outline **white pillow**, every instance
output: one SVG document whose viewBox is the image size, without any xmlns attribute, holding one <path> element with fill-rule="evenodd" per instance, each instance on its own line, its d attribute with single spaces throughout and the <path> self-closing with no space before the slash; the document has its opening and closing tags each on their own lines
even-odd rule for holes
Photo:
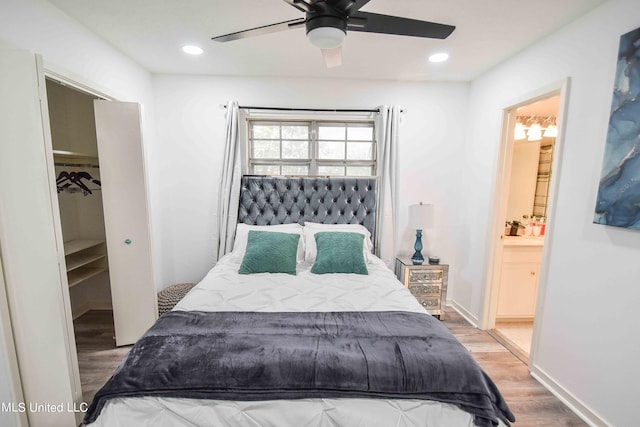
<svg viewBox="0 0 640 427">
<path fill-rule="evenodd" d="M 309 262 L 314 262 L 317 255 L 317 249 L 314 235 L 319 232 L 324 232 L 328 231 L 337 232 L 349 232 L 362 234 L 365 236 L 363 246 L 363 251 L 365 259 L 368 263 L 372 263 L 372 256 L 373 244 L 371 240 L 371 234 L 367 228 L 359 224 L 324 224 L 309 222 L 305 222 L 304 225 L 305 247 L 305 260 Z"/>
<path fill-rule="evenodd" d="M 246 251 L 247 246 L 248 234 L 250 230 L 299 234 L 300 238 L 298 242 L 297 255 L 297 261 L 300 262 L 304 261 L 305 253 L 305 248 L 303 228 L 300 224 L 296 223 L 276 225 L 260 226 L 237 223 L 234 245 L 232 252 L 232 259 L 238 262 L 241 262 Z"/>
</svg>

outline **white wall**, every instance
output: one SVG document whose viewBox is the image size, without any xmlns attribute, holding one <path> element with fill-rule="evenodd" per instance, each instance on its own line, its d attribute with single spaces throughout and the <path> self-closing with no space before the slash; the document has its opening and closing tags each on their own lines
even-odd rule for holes
<svg viewBox="0 0 640 427">
<path fill-rule="evenodd" d="M 225 125 L 224 120 L 225 110 L 220 107 L 230 100 L 237 100 L 242 105 L 299 107 L 306 108 L 373 108 L 382 104 L 396 104 L 408 111 L 402 115 L 399 153 L 401 168 L 400 172 L 399 253 L 412 253 L 415 231 L 407 229 L 409 204 L 421 201 L 435 203 L 438 227 L 425 235 L 425 253 L 437 253 L 445 264 L 453 258 L 452 224 L 450 218 L 458 209 L 459 200 L 465 196 L 456 190 L 457 159 L 462 141 L 468 89 L 468 84 L 427 83 L 339 80 L 213 77 L 203 76 L 162 76 L 154 77 L 158 137 L 155 149 L 158 173 L 154 183 L 162 199 L 157 238 L 161 240 L 158 261 L 162 269 L 161 280 L 163 286 L 179 282 L 200 280 L 214 264 L 216 257 L 216 211 L 219 177 L 224 147 Z"/>
<path fill-rule="evenodd" d="M 475 80 L 471 87 L 469 109 L 470 125 L 467 130 L 464 184 L 475 190 L 467 200 L 466 212 L 476 212 L 467 218 L 468 232 L 457 235 L 457 242 L 467 248 L 467 263 L 458 263 L 453 298 L 462 307 L 479 318 L 482 310 L 489 242 L 488 232 L 492 208 L 500 137 L 502 110 L 528 94 L 567 77 L 571 78 L 565 140 L 561 168 L 555 177 L 559 182 L 554 217 L 549 219 L 547 244 L 551 252 L 542 315 L 536 319 L 540 326 L 540 345 L 533 358 L 533 371 L 549 381 L 554 390 L 569 399 L 574 399 L 592 418 L 615 426 L 632 425 L 637 418 L 637 397 L 640 393 L 640 366 L 640 346 L 637 339 L 637 305 L 640 300 L 640 232 L 592 224 L 610 109 L 619 38 L 623 34 L 640 26 L 639 5 L 637 0 L 610 1 Z"/>
</svg>

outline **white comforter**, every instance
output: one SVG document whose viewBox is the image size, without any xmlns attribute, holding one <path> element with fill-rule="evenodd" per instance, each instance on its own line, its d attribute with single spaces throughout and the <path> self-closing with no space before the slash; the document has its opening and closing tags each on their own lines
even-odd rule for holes
<svg viewBox="0 0 640 427">
<path fill-rule="evenodd" d="M 473 417 L 455 406 L 432 401 L 377 399 L 312 399 L 261 401 L 254 402 L 143 397 L 145 398 L 115 399 L 108 402 L 93 427 L 147 426 L 152 427 L 196 426 L 237 427 L 357 427 L 420 427 L 474 427 Z M 368 266 L 369 275 L 340 274 L 317 275 L 310 273 L 310 265 L 299 264 L 296 276 L 284 274 L 266 274 L 238 275 L 239 263 L 226 255 L 207 275 L 173 310 L 226 311 L 270 311 L 274 312 L 295 311 L 401 311 L 424 312 L 423 308 L 380 259 L 375 258 Z"/>
<path fill-rule="evenodd" d="M 237 274 L 240 264 L 228 256 L 221 259 L 218 263 L 197 286 L 188 293 L 186 297 L 175 306 L 174 310 L 227 311 L 303 312 L 334 311 L 401 311 L 426 312 L 423 308 L 379 258 L 372 258 L 372 263 L 367 264 L 369 275 L 346 274 L 311 274 L 309 264 L 297 264 L 297 275 L 263 273 L 246 275 Z"/>
</svg>

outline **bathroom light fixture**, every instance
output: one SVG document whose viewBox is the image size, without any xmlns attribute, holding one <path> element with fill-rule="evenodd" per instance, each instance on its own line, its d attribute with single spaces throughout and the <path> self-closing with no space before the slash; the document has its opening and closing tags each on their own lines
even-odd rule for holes
<svg viewBox="0 0 640 427">
<path fill-rule="evenodd" d="M 543 134 L 543 137 L 547 137 L 556 138 L 558 134 L 558 132 L 557 125 L 556 125 L 552 123 L 546 128 Z"/>
<path fill-rule="evenodd" d="M 526 138 L 529 141 L 540 141 L 543 137 L 548 138 L 557 138 L 557 127 L 555 124 L 556 118 L 553 116 L 544 117 L 536 116 L 517 116 L 514 131 L 514 140 L 522 140 Z"/>
<path fill-rule="evenodd" d="M 540 124 L 541 123 L 535 122 L 529 127 L 529 129 L 527 133 L 528 138 L 526 139 L 529 141 L 538 141 L 542 139 L 542 128 Z"/>
<path fill-rule="evenodd" d="M 444 52 L 439 52 L 441 53 L 436 53 L 429 56 L 428 60 L 433 63 L 438 63 L 443 62 L 448 60 L 449 56 L 448 54 Z"/>
<path fill-rule="evenodd" d="M 514 140 L 522 140 L 526 138 L 527 137 L 523 123 L 521 121 L 517 121 L 515 125 L 514 136 Z"/>
<path fill-rule="evenodd" d="M 197 46 L 193 45 L 186 45 L 182 47 L 182 51 L 185 53 L 192 55 L 200 55 L 203 53 L 203 49 Z"/>
</svg>

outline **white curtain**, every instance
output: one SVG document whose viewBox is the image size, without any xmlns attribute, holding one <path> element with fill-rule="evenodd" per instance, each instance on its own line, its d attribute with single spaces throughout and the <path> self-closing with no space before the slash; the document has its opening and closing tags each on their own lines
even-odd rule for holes
<svg viewBox="0 0 640 427">
<path fill-rule="evenodd" d="M 226 137 L 225 148 L 219 190 L 217 212 L 218 227 L 217 256 L 219 259 L 233 249 L 233 243 L 238 213 L 241 172 L 241 155 L 239 131 L 239 110 L 237 101 L 229 101 L 226 107 Z"/>
<path fill-rule="evenodd" d="M 379 180 L 378 185 L 378 212 L 376 228 L 376 253 L 391 269 L 395 261 L 396 252 L 398 189 L 398 141 L 400 117 L 400 108 L 396 106 L 385 106 L 379 106 L 379 112 L 376 117 L 377 141 L 377 164 Z"/>
</svg>

